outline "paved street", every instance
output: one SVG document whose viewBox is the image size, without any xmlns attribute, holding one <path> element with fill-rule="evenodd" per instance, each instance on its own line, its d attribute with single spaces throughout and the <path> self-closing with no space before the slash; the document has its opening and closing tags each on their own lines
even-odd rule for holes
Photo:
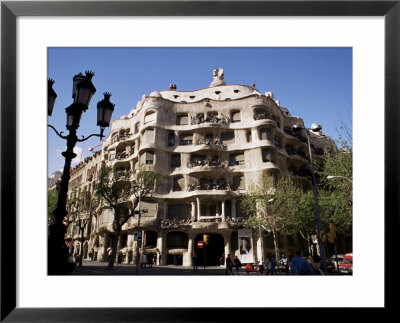
<svg viewBox="0 0 400 323">
<path fill-rule="evenodd" d="M 138 273 L 136 273 L 135 265 L 130 265 L 122 264 L 120 265 L 114 264 L 114 268 L 110 270 L 107 268 L 108 262 L 102 262 L 94 261 L 92 262 L 84 260 L 82 266 L 83 267 L 76 266 L 72 274 L 73 275 L 160 275 L 164 276 L 171 275 L 182 275 L 186 276 L 191 275 L 195 276 L 214 275 L 225 275 L 225 267 L 214 266 L 206 267 L 205 272 L 203 267 L 199 267 L 197 272 L 194 272 L 192 267 L 168 265 L 169 266 L 153 266 L 152 268 L 140 269 Z M 233 271 L 233 275 L 244 275 L 248 276 L 255 275 L 261 275 L 258 273 L 253 273 L 247 274 L 242 267 L 237 274 L 235 268 Z M 286 276 L 283 272 L 281 275 Z M 343 274 L 335 274 L 339 276 Z M 263 275 L 265 276 L 265 271 Z"/>
<path fill-rule="evenodd" d="M 225 268 L 223 267 L 214 266 L 206 267 L 205 272 L 203 267 L 199 267 L 197 272 L 194 272 L 192 267 L 167 265 L 169 266 L 153 266 L 152 268 L 140 269 L 139 270 L 138 274 L 136 274 L 135 265 L 130 265 L 122 264 L 120 265 L 114 264 L 114 268 L 110 270 L 107 267 L 108 263 L 95 261 L 92 262 L 83 260 L 82 267 L 76 266 L 72 274 L 73 275 L 186 275 L 184 276 L 191 275 L 199 276 L 206 275 L 225 275 Z M 242 269 L 239 273 L 241 275 L 247 275 Z"/>
</svg>

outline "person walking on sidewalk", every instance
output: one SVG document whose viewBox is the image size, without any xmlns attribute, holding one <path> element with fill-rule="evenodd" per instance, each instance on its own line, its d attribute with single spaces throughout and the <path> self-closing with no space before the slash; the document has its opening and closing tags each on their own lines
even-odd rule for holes
<svg viewBox="0 0 400 323">
<path fill-rule="evenodd" d="M 315 275 L 315 272 L 313 268 L 309 262 L 301 257 L 301 252 L 296 250 L 296 254 L 293 258 L 291 262 L 291 271 L 292 275 Z"/>
<path fill-rule="evenodd" d="M 196 272 L 197 272 L 198 268 L 198 257 L 196 253 L 194 252 L 192 257 L 193 267 L 193 271 Z"/>
<path fill-rule="evenodd" d="M 232 255 L 228 254 L 225 261 L 226 265 L 225 275 L 226 273 L 227 275 L 229 270 L 230 274 L 232 274 L 232 261 L 231 256 Z"/>
<path fill-rule="evenodd" d="M 273 268 L 273 266 L 274 268 L 273 263 L 271 255 L 269 255 L 266 260 L 265 263 L 266 274 L 267 276 L 270 272 L 273 276 L 274 273 Z"/>
<path fill-rule="evenodd" d="M 239 270 L 242 265 L 242 264 L 239 258 L 237 257 L 239 256 L 235 256 L 234 265 L 236 268 L 236 272 L 238 275 L 239 271 Z"/>
<path fill-rule="evenodd" d="M 117 260 L 117 264 L 120 265 L 122 262 L 122 253 L 121 250 L 118 254 Z"/>
<path fill-rule="evenodd" d="M 147 263 L 147 255 L 145 254 L 143 254 L 142 259 L 142 267 L 143 265 L 142 269 L 146 269 Z"/>
</svg>

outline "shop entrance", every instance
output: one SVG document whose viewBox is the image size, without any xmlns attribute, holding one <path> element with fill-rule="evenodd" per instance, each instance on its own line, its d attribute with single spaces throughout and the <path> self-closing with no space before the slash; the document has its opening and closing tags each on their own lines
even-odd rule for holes
<svg viewBox="0 0 400 323">
<path fill-rule="evenodd" d="M 224 239 L 222 235 L 209 233 L 203 233 L 209 235 L 209 244 L 205 248 L 206 248 L 205 252 L 206 256 L 206 266 L 216 266 L 221 265 L 220 258 L 224 259 Z M 195 246 L 194 250 L 198 256 L 198 263 L 199 267 L 204 266 L 204 251 L 204 247 L 200 249 L 197 245 L 198 241 L 203 241 L 203 234 L 201 234 L 196 236 L 195 241 Z"/>
</svg>

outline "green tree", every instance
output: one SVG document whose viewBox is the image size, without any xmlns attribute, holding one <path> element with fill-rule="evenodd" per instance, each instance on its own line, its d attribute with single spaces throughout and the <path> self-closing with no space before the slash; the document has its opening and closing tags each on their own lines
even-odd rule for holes
<svg viewBox="0 0 400 323">
<path fill-rule="evenodd" d="M 313 206 L 312 201 L 312 195 L 304 192 L 300 185 L 289 178 L 283 177 L 276 180 L 267 174 L 264 174 L 256 185 L 250 188 L 247 195 L 242 199 L 242 206 L 246 211 L 248 217 L 244 222 L 244 226 L 248 228 L 256 228 L 261 232 L 260 227 L 272 233 L 276 256 L 280 258 L 278 234 L 292 234 L 296 232 L 302 231 L 303 236 L 306 240 L 311 231 L 315 229 L 315 219 L 312 212 Z"/>
<path fill-rule="evenodd" d="M 57 206 L 58 199 L 58 195 L 57 192 L 54 192 L 49 190 L 48 193 L 48 224 L 50 224 L 54 222 L 54 217 L 53 213 Z"/>
<path fill-rule="evenodd" d="M 70 197 L 67 202 L 69 206 L 70 214 L 73 218 L 72 223 L 77 227 L 80 234 L 80 247 L 79 256 L 79 266 L 82 266 L 84 232 L 85 228 L 90 226 L 92 216 L 97 210 L 99 206 L 99 201 L 96 195 L 93 195 L 89 192 L 85 190 L 81 191 L 79 188 L 74 188 Z M 72 236 L 74 233 L 72 231 Z"/>
<path fill-rule="evenodd" d="M 352 174 L 353 158 L 352 147 L 345 141 L 340 143 L 340 148 L 334 153 L 324 152 L 323 167 L 319 173 L 320 177 L 320 185 L 323 189 L 319 190 L 319 199 L 321 211 L 321 221 L 326 225 L 329 223 L 334 223 L 338 232 L 344 234 L 351 234 L 352 230 L 352 222 L 353 184 L 353 178 Z"/>
<path fill-rule="evenodd" d="M 102 208 L 107 208 L 113 210 L 114 216 L 112 226 L 115 236 L 109 261 L 108 267 L 112 268 L 114 264 L 117 250 L 118 242 L 122 226 L 136 213 L 134 212 L 139 202 L 139 195 L 141 199 L 152 195 L 155 191 L 159 182 L 157 174 L 149 169 L 142 167 L 141 166 L 137 172 L 116 170 L 103 164 L 98 175 L 98 182 L 96 186 L 96 194 L 101 200 L 102 204 Z"/>
</svg>

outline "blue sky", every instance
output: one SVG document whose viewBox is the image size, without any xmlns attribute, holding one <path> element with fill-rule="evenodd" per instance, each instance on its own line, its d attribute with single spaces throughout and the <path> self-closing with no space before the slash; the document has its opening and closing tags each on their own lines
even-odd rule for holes
<svg viewBox="0 0 400 323">
<path fill-rule="evenodd" d="M 111 102 L 116 103 L 112 120 L 128 113 L 144 95 L 156 91 L 167 90 L 172 82 L 177 85 L 177 90 L 189 91 L 208 87 L 212 80 L 212 70 L 218 67 L 223 67 L 226 84 L 256 85 L 256 89 L 262 93 L 271 91 L 282 106 L 288 108 L 291 114 L 303 118 L 305 125 L 309 128 L 313 122 L 323 125 L 323 132 L 334 139 L 338 137 L 336 129 L 340 127 L 341 119 L 351 128 L 352 112 L 352 48 L 190 48 L 48 48 L 48 77 L 56 81 L 53 87 L 57 94 L 53 115 L 47 121 L 67 135 L 65 108 L 72 103 L 72 79 L 74 75 L 90 70 L 94 72 L 93 83 L 97 90 L 87 111 L 83 114 L 78 132 L 78 137 L 100 132 L 96 122 L 97 102 L 103 98 L 103 91 L 112 93 Z M 66 146 L 66 141 L 61 139 L 49 127 L 48 134 L 48 176 L 64 166 L 64 158 L 60 155 Z M 88 149 L 101 143 L 98 137 L 93 137 L 86 141 L 78 144 L 83 153 L 83 158 L 92 154 Z"/>
</svg>

